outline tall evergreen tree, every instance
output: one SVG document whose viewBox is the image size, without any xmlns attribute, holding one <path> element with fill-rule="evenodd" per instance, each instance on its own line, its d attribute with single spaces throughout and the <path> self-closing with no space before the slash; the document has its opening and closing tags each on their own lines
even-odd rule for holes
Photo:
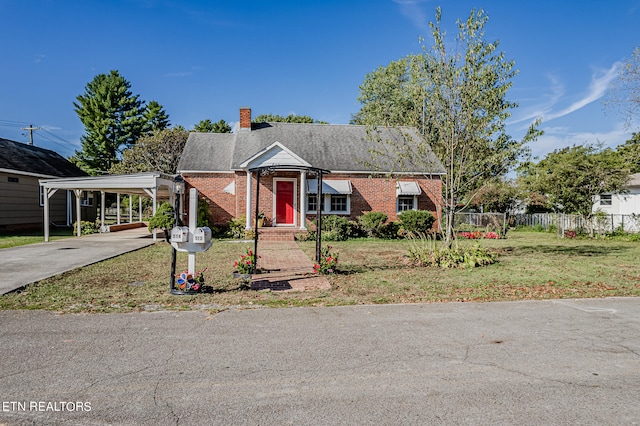
<svg viewBox="0 0 640 426">
<path fill-rule="evenodd" d="M 204 119 L 194 126 L 193 132 L 212 133 L 230 133 L 232 129 L 230 125 L 226 121 L 222 119 L 215 123 L 214 123 L 209 119 Z"/>
<path fill-rule="evenodd" d="M 131 84 L 115 70 L 111 70 L 109 74 L 100 74 L 95 76 L 93 80 L 86 85 L 84 94 L 77 97 L 74 103 L 75 111 L 85 127 L 85 134 L 81 137 L 82 147 L 71 159 L 80 167 L 89 173 L 94 175 L 106 172 L 118 161 L 119 155 L 123 149 L 131 147 L 144 131 L 145 121 L 143 115 L 143 102 L 139 99 L 139 95 L 134 95 L 130 89 Z"/>
<path fill-rule="evenodd" d="M 287 115 L 289 116 L 283 116 L 275 114 L 264 114 L 256 116 L 252 121 L 255 123 L 272 122 L 299 123 L 314 124 L 327 124 L 327 122 L 316 120 L 308 116 L 303 116 L 292 114 Z"/>
<path fill-rule="evenodd" d="M 157 101 L 153 100 L 148 103 L 144 111 L 143 115 L 145 123 L 145 127 L 144 132 L 146 134 L 152 133 L 166 129 L 170 126 L 169 116 L 161 105 Z"/>
</svg>

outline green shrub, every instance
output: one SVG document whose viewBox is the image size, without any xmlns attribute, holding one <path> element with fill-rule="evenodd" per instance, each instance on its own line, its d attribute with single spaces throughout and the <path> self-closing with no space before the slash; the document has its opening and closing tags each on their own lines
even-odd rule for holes
<svg viewBox="0 0 640 426">
<path fill-rule="evenodd" d="M 472 268 L 492 264 L 497 262 L 497 253 L 491 252 L 478 244 L 471 246 L 457 246 L 453 247 L 439 246 L 435 239 L 424 235 L 418 237 L 409 238 L 410 244 L 408 255 L 409 259 L 417 266 L 427 266 L 443 268 Z"/>
<path fill-rule="evenodd" d="M 388 216 L 381 212 L 376 212 L 372 211 L 364 214 L 358 217 L 358 222 L 361 227 L 368 237 L 372 237 L 379 238 L 383 235 L 383 231 L 388 218 Z"/>
<path fill-rule="evenodd" d="M 167 202 L 163 202 L 157 209 L 155 215 L 150 218 L 148 224 L 148 229 L 150 233 L 155 229 L 159 229 L 164 230 L 167 236 L 169 232 L 174 225 L 174 208 Z"/>
<path fill-rule="evenodd" d="M 99 226 L 97 223 L 89 221 L 81 221 L 80 223 L 81 235 L 88 235 L 99 232 Z M 74 233 L 77 228 L 77 222 L 78 221 L 74 222 L 73 227 Z"/>
<path fill-rule="evenodd" d="M 322 218 L 322 239 L 326 241 L 343 241 L 355 235 L 357 227 L 356 223 L 347 219 L 346 217 L 335 215 L 330 215 Z"/>
<path fill-rule="evenodd" d="M 423 210 L 407 210 L 398 215 L 400 222 L 400 227 L 409 233 L 419 234 L 422 233 L 431 233 L 435 218 L 431 212 Z"/>
<path fill-rule="evenodd" d="M 208 200 L 201 197 L 198 201 L 197 223 L 196 226 L 199 227 L 210 227 L 210 208 Z"/>
<path fill-rule="evenodd" d="M 228 223 L 228 229 L 227 234 L 230 238 L 237 239 L 245 239 L 246 237 L 245 233 L 246 221 L 246 216 L 241 216 L 236 218 L 231 219 Z"/>
</svg>

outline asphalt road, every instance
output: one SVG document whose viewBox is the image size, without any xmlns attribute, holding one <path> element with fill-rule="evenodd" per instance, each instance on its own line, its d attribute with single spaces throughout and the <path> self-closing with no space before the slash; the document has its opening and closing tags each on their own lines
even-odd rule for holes
<svg viewBox="0 0 640 426">
<path fill-rule="evenodd" d="M 95 315 L 60 315 L 44 312 L 0 311 L 0 424 L 129 425 L 335 425 L 518 424 L 522 425 L 585 424 L 640 424 L 640 298 L 602 299 L 516 302 L 510 303 L 464 303 L 313 308 L 229 310 L 212 316 L 205 312 L 173 312 Z"/>
</svg>

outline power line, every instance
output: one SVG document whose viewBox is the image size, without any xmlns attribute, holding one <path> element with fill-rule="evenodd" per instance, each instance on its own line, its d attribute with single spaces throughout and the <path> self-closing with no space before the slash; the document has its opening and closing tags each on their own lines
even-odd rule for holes
<svg viewBox="0 0 640 426">
<path fill-rule="evenodd" d="M 30 139 L 29 144 L 29 145 L 33 146 L 33 131 L 36 130 L 41 130 L 41 128 L 39 127 L 33 127 L 33 124 L 30 124 L 29 127 L 22 127 L 22 130 L 29 130 Z"/>
</svg>

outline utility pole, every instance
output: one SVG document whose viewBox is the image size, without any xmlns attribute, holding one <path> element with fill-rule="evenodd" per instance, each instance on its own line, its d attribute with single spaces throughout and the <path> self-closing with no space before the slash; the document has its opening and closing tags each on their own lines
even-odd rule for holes
<svg viewBox="0 0 640 426">
<path fill-rule="evenodd" d="M 33 146 L 33 131 L 36 130 L 41 130 L 41 128 L 39 127 L 33 127 L 32 123 L 31 125 L 30 123 L 29 127 L 22 127 L 22 130 L 29 130 L 30 134 L 30 140 L 29 145 Z"/>
</svg>

